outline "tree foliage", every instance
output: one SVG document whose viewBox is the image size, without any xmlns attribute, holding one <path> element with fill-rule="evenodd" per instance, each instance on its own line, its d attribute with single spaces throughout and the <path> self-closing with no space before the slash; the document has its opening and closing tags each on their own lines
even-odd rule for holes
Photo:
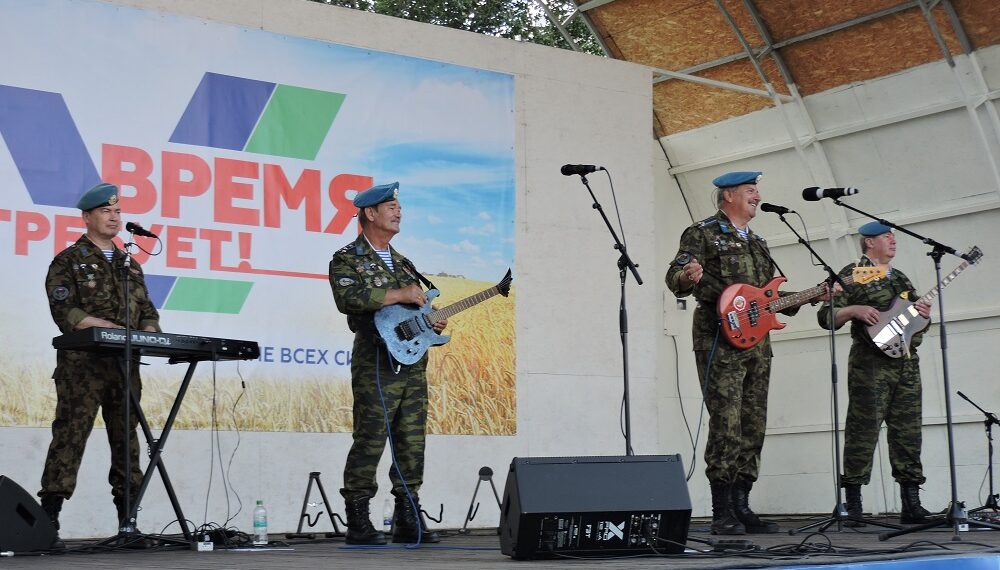
<svg viewBox="0 0 1000 570">
<path fill-rule="evenodd" d="M 572 48 L 555 25 L 549 20 L 537 0 L 311 0 L 320 3 L 350 8 L 488 35 L 567 49 Z M 599 55 L 603 53 L 598 43 L 581 17 L 575 17 L 564 27 L 582 51 Z M 562 21 L 576 9 L 572 0 L 544 0 L 552 14 Z"/>
</svg>

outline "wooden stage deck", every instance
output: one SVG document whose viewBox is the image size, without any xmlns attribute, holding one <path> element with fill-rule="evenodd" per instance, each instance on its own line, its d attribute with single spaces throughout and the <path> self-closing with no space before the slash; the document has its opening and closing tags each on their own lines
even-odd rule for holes
<svg viewBox="0 0 1000 570">
<path fill-rule="evenodd" d="M 290 540 L 274 535 L 269 548 L 236 548 L 202 553 L 179 547 L 138 550 L 95 548 L 92 542 L 69 541 L 69 551 L 63 555 L 21 556 L 0 559 L 0 570 L 20 568 L 55 568 L 122 569 L 126 568 L 191 569 L 312 569 L 320 568 L 381 569 L 388 568 L 427 569 L 559 568 L 580 566 L 613 569 L 637 568 L 724 569 L 820 565 L 843 565 L 886 560 L 914 560 L 947 556 L 996 556 L 995 567 L 1000 568 L 1000 530 L 975 530 L 959 533 L 960 540 L 955 541 L 953 527 L 949 526 L 879 541 L 879 527 L 837 530 L 835 525 L 823 533 L 809 533 L 744 536 L 753 543 L 745 552 L 712 552 L 713 547 L 696 541 L 710 539 L 706 520 L 694 519 L 691 525 L 688 553 L 663 557 L 648 556 L 574 560 L 562 559 L 518 561 L 501 554 L 495 529 L 476 529 L 467 534 L 447 532 L 439 544 L 410 548 L 397 545 L 389 548 L 361 549 L 346 547 L 342 538 L 326 538 Z M 798 528 L 818 519 L 800 517 L 782 520 L 782 529 Z"/>
</svg>

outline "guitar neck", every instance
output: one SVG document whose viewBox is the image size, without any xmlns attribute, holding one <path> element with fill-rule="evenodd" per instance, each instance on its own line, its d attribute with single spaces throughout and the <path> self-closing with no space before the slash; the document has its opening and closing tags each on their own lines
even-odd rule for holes
<svg viewBox="0 0 1000 570">
<path fill-rule="evenodd" d="M 456 314 L 491 298 L 499 293 L 499 287 L 495 286 L 456 302 L 441 309 L 434 310 L 428 313 L 427 317 L 432 323 L 438 321 L 447 319 Z"/>
<path fill-rule="evenodd" d="M 824 285 L 818 285 L 808 289 L 789 295 L 784 296 L 768 303 L 768 308 L 773 312 L 777 312 L 802 305 L 824 294 Z M 852 285 L 855 281 L 853 274 L 842 278 L 843 283 L 846 285 Z"/>
<path fill-rule="evenodd" d="M 968 261 L 963 261 L 959 266 L 941 280 L 940 284 L 940 288 L 943 289 L 970 265 Z M 930 290 L 917 301 L 920 302 L 922 301 L 928 304 L 932 304 L 937 297 L 938 293 L 938 288 L 936 287 Z"/>
</svg>

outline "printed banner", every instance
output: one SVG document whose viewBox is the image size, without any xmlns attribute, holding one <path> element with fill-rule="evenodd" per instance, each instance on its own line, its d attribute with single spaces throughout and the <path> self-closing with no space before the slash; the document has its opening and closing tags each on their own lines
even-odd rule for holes
<svg viewBox="0 0 1000 570">
<path fill-rule="evenodd" d="M 156 233 L 160 239 L 136 237 L 130 251 L 143 268 L 165 332 L 258 341 L 263 351 L 259 360 L 200 364 L 177 421 L 178 428 L 211 428 L 214 401 L 220 429 L 338 432 L 351 430 L 350 360 L 353 337 L 333 301 L 326 269 L 332 254 L 358 236 L 353 195 L 375 184 L 400 181 L 401 231 L 391 242 L 440 288 L 439 308 L 495 285 L 514 262 L 514 142 L 513 79 L 510 75 L 82 0 L 0 1 L 0 45 L 7 54 L 0 70 L 0 291 L 5 358 L 0 362 L 0 426 L 45 426 L 51 421 L 54 405 L 52 338 L 60 333 L 49 315 L 44 279 L 51 258 L 86 231 L 75 204 L 81 193 L 101 180 L 121 186 L 123 218 Z M 455 434 L 511 434 L 515 433 L 514 290 L 452 317 L 447 331 L 453 339 L 430 351 L 430 432 Z M 186 369 L 148 356 L 143 367 L 143 406 L 153 425 L 162 425 Z"/>
</svg>

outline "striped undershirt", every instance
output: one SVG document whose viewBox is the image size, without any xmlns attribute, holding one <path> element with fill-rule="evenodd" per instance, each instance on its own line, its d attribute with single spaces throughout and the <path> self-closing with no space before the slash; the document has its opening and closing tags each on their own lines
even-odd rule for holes
<svg viewBox="0 0 1000 570">
<path fill-rule="evenodd" d="M 379 256 L 385 264 L 389 269 L 390 271 L 394 271 L 394 268 L 390 252 L 388 249 L 384 250 L 378 250 L 373 247 L 373 249 Z"/>
<path fill-rule="evenodd" d="M 103 253 L 106 258 L 109 262 L 112 261 L 114 250 L 112 249 L 110 250 L 102 250 Z"/>
</svg>

